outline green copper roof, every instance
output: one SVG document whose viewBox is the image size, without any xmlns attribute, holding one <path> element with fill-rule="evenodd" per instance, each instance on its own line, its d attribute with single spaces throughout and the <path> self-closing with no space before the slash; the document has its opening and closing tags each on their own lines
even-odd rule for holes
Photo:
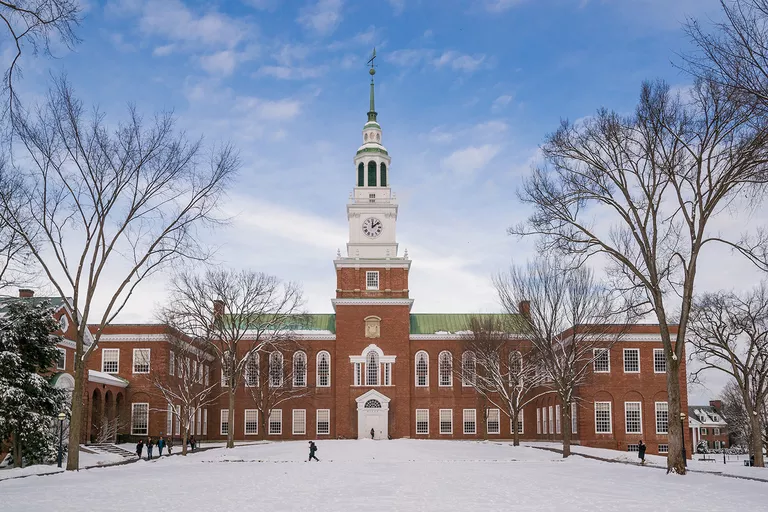
<svg viewBox="0 0 768 512">
<path fill-rule="evenodd" d="M 305 329 L 312 330 L 327 330 L 335 333 L 336 329 L 335 320 L 335 314 L 307 314 L 307 323 Z"/>
<path fill-rule="evenodd" d="M 385 155 L 388 155 L 388 153 L 385 149 L 381 148 L 373 147 L 369 147 L 367 148 L 363 148 L 359 150 L 358 150 L 356 154 L 367 153 L 381 153 Z"/>
<path fill-rule="evenodd" d="M 37 297 L 26 298 L 12 297 L 0 297 L 0 316 L 6 311 L 9 304 L 18 301 L 24 301 L 36 305 L 41 303 L 47 301 L 51 307 L 57 310 L 64 305 L 64 300 L 60 297 L 48 297 L 41 296 Z"/>
<path fill-rule="evenodd" d="M 466 313 L 462 314 L 410 314 L 410 334 L 433 334 L 439 332 L 443 332 L 454 333 L 469 330 L 470 318 L 477 317 L 497 317 L 500 319 L 507 318 L 513 322 L 512 329 L 519 330 L 520 323 L 517 315 L 513 316 L 501 314 L 473 314 Z"/>
</svg>

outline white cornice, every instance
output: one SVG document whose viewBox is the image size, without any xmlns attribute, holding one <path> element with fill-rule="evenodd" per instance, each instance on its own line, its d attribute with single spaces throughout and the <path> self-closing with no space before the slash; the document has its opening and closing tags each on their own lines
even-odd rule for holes
<svg viewBox="0 0 768 512">
<path fill-rule="evenodd" d="M 74 349 L 76 348 L 76 343 L 73 341 L 65 338 L 61 338 L 63 339 L 56 345 Z"/>
<path fill-rule="evenodd" d="M 335 341 L 337 335 L 330 333 L 326 334 L 293 332 L 283 332 L 278 335 L 277 338 L 292 339 L 296 339 L 310 341 Z M 263 339 L 265 340 L 270 338 L 271 334 L 262 332 L 261 334 L 253 333 L 252 334 L 246 333 L 242 339 L 251 341 L 258 339 Z"/>
<path fill-rule="evenodd" d="M 410 334 L 409 339 L 412 341 L 431 341 L 454 340 L 467 340 L 471 335 L 471 333 L 451 333 L 445 334 L 435 333 L 433 334 Z M 521 341 L 526 338 L 520 337 L 515 337 L 509 336 L 508 341 Z"/>
<path fill-rule="evenodd" d="M 343 258 L 334 260 L 334 264 L 335 268 L 401 268 L 410 269 L 412 260 L 399 257 L 394 257 L 392 258 Z M 383 246 L 387 246 L 392 244 L 380 244 Z"/>
<path fill-rule="evenodd" d="M 129 383 L 125 380 L 105 373 L 92 370 L 89 370 L 88 380 L 91 382 L 100 383 L 119 387 L 123 388 L 127 387 Z"/>
<path fill-rule="evenodd" d="M 407 299 L 403 298 L 399 299 L 385 298 L 381 299 L 371 298 L 335 298 L 331 300 L 335 312 L 337 306 L 340 305 L 344 306 L 347 305 L 351 306 L 353 305 L 360 306 L 358 305 L 374 306 L 409 306 L 409 311 L 412 306 L 415 299 Z"/>
<path fill-rule="evenodd" d="M 102 334 L 99 341 L 108 342 L 159 342 L 168 341 L 168 334 Z"/>
</svg>

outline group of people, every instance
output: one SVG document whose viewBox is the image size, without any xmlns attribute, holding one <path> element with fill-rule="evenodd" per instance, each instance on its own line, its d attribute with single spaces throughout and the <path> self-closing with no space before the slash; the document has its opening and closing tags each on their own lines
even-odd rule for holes
<svg viewBox="0 0 768 512">
<path fill-rule="evenodd" d="M 163 449 L 167 447 L 167 455 L 171 455 L 173 446 L 172 439 L 169 437 L 167 441 L 162 435 L 156 442 L 152 437 L 148 437 L 145 444 L 144 439 L 140 439 L 136 446 L 136 454 L 140 460 L 142 457 L 144 446 L 147 448 L 147 460 L 151 460 L 153 457 L 153 449 L 156 445 L 158 449 L 158 457 L 163 456 Z M 197 443 L 194 436 L 190 436 L 187 442 L 193 452 L 195 451 Z"/>
</svg>

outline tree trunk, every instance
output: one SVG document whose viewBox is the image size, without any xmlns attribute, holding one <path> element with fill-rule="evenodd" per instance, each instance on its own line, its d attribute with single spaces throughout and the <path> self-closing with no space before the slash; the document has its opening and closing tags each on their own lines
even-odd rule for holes
<svg viewBox="0 0 768 512">
<path fill-rule="evenodd" d="M 570 407 L 568 406 L 562 406 L 561 412 L 562 434 L 563 434 L 562 445 L 563 458 L 568 458 L 571 454 L 571 440 L 572 436 L 571 427 L 571 421 Z"/>
<path fill-rule="evenodd" d="M 235 389 L 232 382 L 230 382 L 229 393 L 229 402 L 228 419 L 227 448 L 234 448 L 234 420 L 235 398 Z"/>
<path fill-rule="evenodd" d="M 22 467 L 23 460 L 23 456 L 22 443 L 17 434 L 14 434 L 12 444 L 12 452 L 14 467 Z"/>
<path fill-rule="evenodd" d="M 182 455 L 185 456 L 187 455 L 188 447 L 188 440 L 189 432 L 187 426 L 183 425 L 182 426 L 183 431 L 182 438 Z"/>
<path fill-rule="evenodd" d="M 85 384 L 85 364 L 81 359 L 82 357 L 81 350 L 75 352 L 74 378 L 75 382 L 72 395 L 71 412 L 69 427 L 69 436 L 67 454 L 67 470 L 79 470 L 79 455 L 80 437 L 83 424 L 83 400 Z M 79 340 L 77 344 L 82 345 L 82 340 Z"/>
<path fill-rule="evenodd" d="M 758 467 L 764 467 L 762 431 L 760 417 L 753 409 L 747 411 L 750 416 L 751 436 L 751 451 L 754 456 L 754 465 Z"/>
<path fill-rule="evenodd" d="M 669 450 L 667 458 L 667 471 L 682 475 L 686 474 L 686 463 L 682 453 L 684 445 L 684 433 L 680 419 L 681 407 L 679 361 L 668 356 L 667 361 L 668 414 L 668 446 Z"/>
<path fill-rule="evenodd" d="M 513 446 L 519 446 L 520 443 L 519 438 L 519 431 L 518 424 L 519 414 L 519 410 L 514 410 L 513 415 L 513 419 L 512 423 L 513 427 Z"/>
</svg>

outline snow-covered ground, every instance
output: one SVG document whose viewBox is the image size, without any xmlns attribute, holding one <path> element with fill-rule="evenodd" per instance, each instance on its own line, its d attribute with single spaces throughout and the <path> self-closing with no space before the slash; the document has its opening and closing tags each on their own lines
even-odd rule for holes
<svg viewBox="0 0 768 512">
<path fill-rule="evenodd" d="M 0 470 L 0 481 L 23 476 L 34 475 L 44 475 L 64 471 L 60 469 L 55 464 L 51 465 L 38 464 L 21 468 L 5 468 Z M 106 465 L 124 461 L 124 457 L 110 453 L 87 453 L 81 450 L 80 454 L 79 463 L 80 468 Z M 66 456 L 63 462 L 63 467 L 66 467 Z"/>
<path fill-rule="evenodd" d="M 107 468 L 0 482 L 3 512 L 35 510 L 80 511 L 130 511 L 159 508 L 169 512 L 196 510 L 267 510 L 274 512 L 293 510 L 345 511 L 350 510 L 416 510 L 448 512 L 477 510 L 594 511 L 666 511 L 705 510 L 709 512 L 743 510 L 764 510 L 768 484 L 696 473 L 682 478 L 651 468 L 596 461 L 576 456 L 563 461 L 558 454 L 529 447 L 514 447 L 505 442 L 469 442 L 426 440 L 398 440 L 390 441 L 319 441 L 318 462 L 306 463 L 307 442 L 283 442 L 210 450 L 183 457 L 177 456 Z"/>
</svg>

